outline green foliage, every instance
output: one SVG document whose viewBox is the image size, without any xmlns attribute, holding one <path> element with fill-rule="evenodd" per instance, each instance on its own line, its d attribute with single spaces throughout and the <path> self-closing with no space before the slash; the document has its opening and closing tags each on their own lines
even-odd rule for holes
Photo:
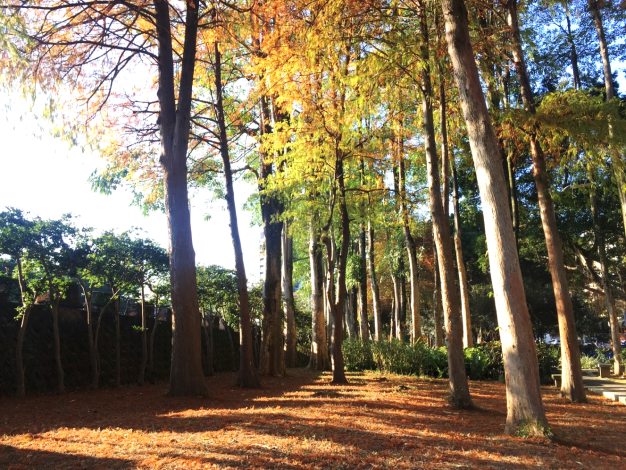
<svg viewBox="0 0 626 470">
<path fill-rule="evenodd" d="M 560 347 L 546 344 L 544 343 L 538 343 L 536 346 L 537 355 L 539 367 L 540 382 L 543 384 L 550 384 L 553 382 L 551 376 L 560 366 Z"/>
<path fill-rule="evenodd" d="M 382 372 L 410 375 L 419 375 L 442 378 L 447 377 L 448 369 L 446 348 L 430 349 L 426 343 L 419 341 L 413 346 L 407 344 L 395 339 L 390 342 L 386 341 L 372 342 L 363 342 L 357 339 L 348 339 L 343 342 L 344 359 L 347 370 L 378 370 Z"/>
<path fill-rule="evenodd" d="M 489 370 L 488 355 L 479 348 L 468 348 L 464 350 L 465 364 L 467 375 L 473 380 L 484 380 L 488 378 L 487 374 Z"/>
<path fill-rule="evenodd" d="M 354 339 L 348 338 L 343 340 L 342 344 L 342 348 L 344 359 L 344 363 L 346 371 L 354 371 L 375 370 L 376 366 L 373 355 L 371 342 L 364 342 L 359 339 Z"/>
</svg>

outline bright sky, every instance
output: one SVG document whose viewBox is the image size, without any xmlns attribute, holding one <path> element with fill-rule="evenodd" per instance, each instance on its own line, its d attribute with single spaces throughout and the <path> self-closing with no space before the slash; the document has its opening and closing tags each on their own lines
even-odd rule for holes
<svg viewBox="0 0 626 470">
<path fill-rule="evenodd" d="M 92 227 L 98 232 L 111 229 L 120 232 L 135 227 L 143 229 L 146 237 L 153 239 L 163 247 L 168 248 L 167 222 L 164 213 L 153 213 L 145 218 L 138 207 L 131 206 L 132 195 L 124 190 L 119 190 L 108 196 L 93 192 L 87 180 L 89 175 L 102 163 L 97 155 L 82 152 L 77 148 L 70 149 L 66 143 L 38 129 L 38 125 L 32 116 L 20 118 L 24 107 L 16 104 L 12 113 L 0 105 L 0 159 L 1 164 L 0 193 L 0 211 L 9 205 L 43 218 L 57 218 L 66 212 L 78 217 L 76 224 L 83 227 Z M 208 202 L 210 195 L 207 190 L 193 195 L 191 211 L 193 240 L 197 264 L 215 264 L 234 269 L 234 256 L 226 204 L 219 202 Z M 235 189 L 242 243 L 248 280 L 255 281 L 259 280 L 260 264 L 259 251 L 262 229 L 258 227 L 250 227 L 250 213 L 242 210 L 241 206 L 253 190 L 252 186 L 245 183 L 237 183 Z M 209 212 L 212 218 L 207 221 L 203 220 Z M 0 104 L 7 99 L 0 96 Z"/>
</svg>

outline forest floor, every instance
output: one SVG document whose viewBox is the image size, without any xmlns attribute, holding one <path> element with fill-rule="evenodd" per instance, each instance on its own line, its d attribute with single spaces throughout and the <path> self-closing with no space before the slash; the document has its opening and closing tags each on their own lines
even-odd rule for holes
<svg viewBox="0 0 626 470">
<path fill-rule="evenodd" d="M 448 390 L 448 381 L 369 373 L 348 373 L 348 386 L 331 386 L 329 373 L 320 374 L 300 369 L 290 369 L 287 378 L 263 378 L 263 389 L 245 390 L 234 387 L 236 374 L 219 374 L 208 379 L 210 398 L 173 399 L 165 396 L 167 384 L 94 391 L 84 390 L 53 396 L 34 396 L 21 401 L 11 398 L 0 398 L 0 469 L 89 469 L 298 468 L 527 468 L 626 469 L 626 406 L 590 394 L 587 405 L 570 404 L 549 386 L 543 389 L 548 420 L 555 437 L 554 442 L 503 435 L 506 413 L 505 384 L 490 382 L 470 382 L 471 391 L 476 408 L 468 411 L 453 411 L 445 401 Z"/>
</svg>

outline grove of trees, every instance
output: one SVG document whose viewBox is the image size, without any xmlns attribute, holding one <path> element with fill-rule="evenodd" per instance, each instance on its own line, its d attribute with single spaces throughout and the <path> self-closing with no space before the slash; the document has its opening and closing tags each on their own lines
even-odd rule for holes
<svg viewBox="0 0 626 470">
<path fill-rule="evenodd" d="M 560 338 L 562 394 L 573 402 L 585 403 L 579 344 L 585 337 L 610 343 L 615 374 L 622 374 L 621 333 L 626 302 L 626 185 L 625 181 L 626 109 L 614 66 L 626 58 L 624 3 L 598 1 L 340 0 L 334 2 L 293 0 L 64 2 L 59 0 L 1 1 L 2 83 L 6 90 L 50 99 L 47 113 L 65 137 L 91 147 L 105 158 L 106 168 L 91 180 L 103 192 L 129 185 L 145 210 L 165 210 L 169 231 L 169 264 L 164 249 L 128 233 L 91 235 L 66 219 L 51 221 L 30 218 L 13 208 L 0 216 L 0 249 L 14 263 L 21 294 L 17 394 L 25 395 L 20 348 L 34 299 L 46 291 L 53 312 L 69 280 L 78 280 L 85 297 L 94 388 L 98 386 L 98 318 L 93 318 L 93 288 L 106 286 L 118 317 L 120 294 L 135 289 L 145 305 L 146 289 L 172 306 L 173 340 L 169 395 L 195 396 L 208 394 L 202 368 L 201 334 L 211 335 L 215 316 L 240 330 L 239 386 L 260 388 L 263 375 L 281 376 L 297 364 L 332 372 L 332 383 L 346 383 L 343 339 L 417 345 L 446 346 L 451 407 L 472 407 L 463 349 L 488 340 L 501 341 L 507 396 L 506 433 L 550 434 L 541 396 L 536 343 L 547 333 Z M 227 201 L 236 270 L 196 266 L 189 212 L 190 188 L 207 188 Z M 263 226 L 265 270 L 259 303 L 247 279 L 237 219 L 236 179 L 252 183 L 257 190 L 248 203 Z M 142 308 L 143 358 L 137 381 L 142 384 L 151 349 Z M 58 390 L 63 391 L 62 359 L 58 357 Z M 256 350 L 254 330 L 259 328 L 262 342 Z"/>
</svg>

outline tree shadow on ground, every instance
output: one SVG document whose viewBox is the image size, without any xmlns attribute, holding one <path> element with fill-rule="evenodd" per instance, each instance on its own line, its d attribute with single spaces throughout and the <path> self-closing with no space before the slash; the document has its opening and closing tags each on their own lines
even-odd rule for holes
<svg viewBox="0 0 626 470">
<path fill-rule="evenodd" d="M 49 451 L 30 449 L 22 449 L 10 446 L 0 444 L 0 468 L 5 469 L 42 469 L 55 469 L 59 468 L 68 469 L 88 469 L 92 470 L 101 469 L 124 469 L 129 468 L 134 464 L 131 460 L 116 458 L 103 458 L 77 454 L 60 453 Z"/>
</svg>

